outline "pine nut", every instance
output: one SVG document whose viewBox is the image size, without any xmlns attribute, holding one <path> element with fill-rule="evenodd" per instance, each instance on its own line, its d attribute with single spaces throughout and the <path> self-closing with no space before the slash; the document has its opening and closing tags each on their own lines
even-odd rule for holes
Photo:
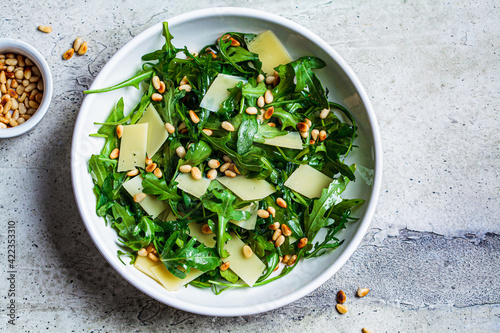
<svg viewBox="0 0 500 333">
<path fill-rule="evenodd" d="M 208 224 L 204 224 L 201 228 L 202 233 L 205 234 L 211 234 L 213 233 Z"/>
<path fill-rule="evenodd" d="M 234 46 L 239 46 L 241 45 L 239 41 L 238 41 L 232 37 L 230 38 L 231 40 L 231 46 L 236 47 Z"/>
<path fill-rule="evenodd" d="M 346 296 L 345 292 L 344 292 L 341 290 L 339 290 L 337 294 L 336 301 L 337 299 L 337 303 L 343 304 L 346 300 Z"/>
<path fill-rule="evenodd" d="M 232 159 L 227 155 L 223 155 L 223 158 L 222 156 L 223 161 L 227 163 L 231 163 L 232 161 Z"/>
<path fill-rule="evenodd" d="M 16 121 L 19 119 L 19 111 L 17 110 L 15 110 L 12 115 L 12 119 Z"/>
<path fill-rule="evenodd" d="M 220 270 L 222 271 L 226 271 L 230 266 L 230 262 L 228 261 L 224 263 L 219 266 Z"/>
<path fill-rule="evenodd" d="M 149 259 L 150 259 L 155 262 L 158 262 L 159 260 L 159 259 L 156 255 L 152 253 L 148 253 L 148 255 Z"/>
<path fill-rule="evenodd" d="M 263 108 L 265 104 L 265 101 L 263 96 L 260 96 L 257 100 L 257 105 L 259 108 Z"/>
<path fill-rule="evenodd" d="M 276 200 L 276 202 L 278 205 L 279 206 L 282 208 L 287 208 L 287 204 L 285 200 L 283 198 L 279 197 Z"/>
<path fill-rule="evenodd" d="M 12 106 L 12 101 L 9 99 L 4 105 L 4 114 L 8 113 L 8 110 L 9 112 Z"/>
<path fill-rule="evenodd" d="M 256 83 L 259 83 L 265 80 L 265 76 L 261 74 L 260 73 L 257 77 L 256 81 L 258 82 Z"/>
<path fill-rule="evenodd" d="M 264 115 L 264 119 L 266 119 L 266 120 L 271 118 L 274 112 L 274 107 L 270 106 L 272 107 L 270 107 L 265 111 Z"/>
<path fill-rule="evenodd" d="M 288 263 L 290 259 L 290 254 L 289 256 L 288 254 L 284 256 L 282 260 L 283 263 L 286 264 Z"/>
<path fill-rule="evenodd" d="M 329 116 L 330 110 L 325 108 L 326 109 L 323 109 L 320 113 L 320 118 L 323 119 L 327 118 L 328 114 Z"/>
<path fill-rule="evenodd" d="M 0 74 L 0 83 L 2 84 L 6 84 L 7 80 L 6 79 L 6 75 L 4 71 L 1 71 Z"/>
<path fill-rule="evenodd" d="M 169 134 L 172 134 L 176 131 L 175 130 L 174 126 L 170 123 L 166 122 L 168 123 L 165 123 L 165 127 L 166 129 Z"/>
<path fill-rule="evenodd" d="M 14 73 L 13 72 L 15 68 L 15 66 L 11 65 L 7 67 L 7 74 L 6 72 L 7 77 L 12 78 L 14 77 Z"/>
<path fill-rule="evenodd" d="M 44 90 L 44 86 L 43 81 L 41 81 L 41 80 L 37 82 L 37 88 L 39 91 L 43 91 Z"/>
<path fill-rule="evenodd" d="M 280 223 L 276 221 L 277 222 L 275 222 L 267 227 L 269 228 L 269 229 L 274 231 L 279 229 L 280 227 Z M 269 212 L 268 213 L 269 215 Z"/>
<path fill-rule="evenodd" d="M 19 105 L 19 104 L 17 100 L 15 99 L 11 99 L 12 107 L 11 105 L 12 110 L 16 110 L 17 112 Z"/>
<path fill-rule="evenodd" d="M 162 177 L 162 172 L 160 168 L 156 168 L 153 173 L 157 178 L 161 179 Z"/>
<path fill-rule="evenodd" d="M 22 85 L 18 85 L 17 89 L 16 87 L 16 92 L 18 95 L 18 96 L 22 95 L 25 89 L 26 88 Z"/>
<path fill-rule="evenodd" d="M 121 125 L 117 125 L 116 128 L 116 133 L 118 138 L 121 138 L 123 133 L 123 125 L 119 124 Z"/>
<path fill-rule="evenodd" d="M 215 169 L 219 168 L 221 164 L 220 163 L 217 159 L 213 159 L 209 160 L 207 164 L 210 168 L 214 168 Z"/>
<path fill-rule="evenodd" d="M 23 73 L 25 79 L 30 80 L 32 76 L 32 71 L 30 67 L 29 67 L 25 68 L 25 69 Z M 22 78 L 23 77 L 19 78 L 22 79 Z"/>
<path fill-rule="evenodd" d="M 370 330 L 366 328 L 362 328 L 362 333 L 372 333 L 372 331 L 370 331 Z"/>
<path fill-rule="evenodd" d="M 304 122 L 301 122 L 297 123 L 297 129 L 301 132 L 305 132 L 309 131 L 309 126 Z"/>
<path fill-rule="evenodd" d="M 327 134 L 325 130 L 321 130 L 319 134 L 319 141 L 323 141 L 327 138 Z"/>
<path fill-rule="evenodd" d="M 116 148 L 111 151 L 113 152 L 111 152 L 109 157 L 112 159 L 114 159 L 118 158 L 119 154 L 119 150 L 120 149 Z"/>
<path fill-rule="evenodd" d="M 273 234 L 272 239 L 274 241 L 276 241 L 278 238 L 279 237 L 283 234 L 282 233 L 281 229 L 276 229 Z"/>
<path fill-rule="evenodd" d="M 225 172 L 227 169 L 228 171 L 228 169 L 231 164 L 230 162 L 228 162 L 224 163 L 220 168 L 220 171 L 223 172 Z"/>
<path fill-rule="evenodd" d="M 84 41 L 80 47 L 77 53 L 80 55 L 84 55 L 87 51 L 88 49 L 88 45 L 86 41 Z"/>
<path fill-rule="evenodd" d="M 258 217 L 266 219 L 267 218 L 270 216 L 269 212 L 267 210 L 259 209 L 257 213 Z"/>
<path fill-rule="evenodd" d="M 193 123 L 197 124 L 198 122 L 199 124 L 200 119 L 197 115 L 193 110 L 190 110 L 189 113 L 191 119 Z"/>
<path fill-rule="evenodd" d="M 283 224 L 281 226 L 282 234 L 285 236 L 291 236 L 292 234 L 291 229 L 287 226 L 289 225 Z"/>
<path fill-rule="evenodd" d="M 148 253 L 146 249 L 145 248 L 141 248 L 138 252 L 138 255 L 144 257 L 148 255 Z"/>
<path fill-rule="evenodd" d="M 147 166 L 148 166 L 152 164 L 153 163 L 152 159 L 151 159 L 147 157 L 146 156 L 145 163 Z"/>
<path fill-rule="evenodd" d="M 19 125 L 23 124 L 25 121 L 25 119 L 23 118 L 19 118 L 17 121 Z"/>
<path fill-rule="evenodd" d="M 29 93 L 35 89 L 36 89 L 37 86 L 36 83 L 30 83 L 30 85 L 29 83 L 27 87 L 26 85 L 24 92 Z"/>
<path fill-rule="evenodd" d="M 304 248 L 307 244 L 308 243 L 308 239 L 305 237 L 303 238 L 302 238 L 299 240 L 298 247 L 300 249 Z"/>
<path fill-rule="evenodd" d="M 319 133 L 319 130 L 315 129 L 314 128 L 311 132 L 311 136 L 312 140 L 316 141 L 318 137 Z"/>
<path fill-rule="evenodd" d="M 275 77 L 273 76 L 267 76 L 265 80 L 265 83 L 268 84 L 272 84 L 275 79 Z"/>
<path fill-rule="evenodd" d="M 312 125 L 312 123 L 310 119 L 306 118 L 304 119 L 304 123 L 306 123 L 310 128 Z"/>
<path fill-rule="evenodd" d="M 267 208 L 267 209 L 270 214 L 271 214 L 274 218 L 276 214 L 276 211 L 274 207 L 270 206 Z"/>
<path fill-rule="evenodd" d="M 236 173 L 230 170 L 227 170 L 224 172 L 227 177 L 231 177 L 232 178 L 236 177 Z"/>
<path fill-rule="evenodd" d="M 218 172 L 217 174 L 217 170 L 212 168 L 213 169 L 210 169 L 207 173 L 207 178 L 211 180 L 212 180 L 216 179 Z"/>
<path fill-rule="evenodd" d="M 146 194 L 141 192 L 142 193 L 138 193 L 133 196 L 133 198 L 134 202 L 138 203 L 145 199 L 146 198 Z"/>
<path fill-rule="evenodd" d="M 132 170 L 126 173 L 128 174 L 125 174 L 129 177 L 133 177 L 139 174 L 139 170 L 137 169 L 133 169 L 135 170 Z"/>
<path fill-rule="evenodd" d="M 32 83 L 36 83 L 39 82 L 40 78 L 39 76 L 31 76 L 28 80 L 27 78 L 28 82 Z M 23 79 L 23 83 L 24 85 L 24 81 Z"/>
<path fill-rule="evenodd" d="M 17 70 L 14 75 L 15 75 L 15 78 L 19 80 L 22 80 L 24 77 L 24 71 L 22 70 Z"/>
<path fill-rule="evenodd" d="M 18 81 L 16 79 L 12 79 L 12 81 L 10 87 L 15 89 L 16 88 L 19 86 Z M 17 71 L 20 72 L 22 71 Z"/>
<path fill-rule="evenodd" d="M 156 253 L 156 251 L 153 245 L 154 244 L 149 244 L 146 249 L 148 253 Z"/>
<path fill-rule="evenodd" d="M 150 164 L 146 167 L 145 171 L 149 173 L 153 172 L 157 167 L 157 164 L 156 163 L 152 163 Z"/>
<path fill-rule="evenodd" d="M 221 125 L 222 128 L 226 130 L 231 132 L 235 130 L 234 126 L 230 123 L 227 121 L 223 121 Z"/>
<path fill-rule="evenodd" d="M 204 129 L 202 130 L 207 136 L 211 136 L 213 133 L 213 131 L 209 129 Z"/>
<path fill-rule="evenodd" d="M 17 58 L 19 66 L 24 67 L 26 66 L 24 59 L 25 58 L 21 55 L 17 55 Z"/>
<path fill-rule="evenodd" d="M 151 97 L 152 100 L 157 102 L 162 100 L 163 98 L 163 96 L 161 94 L 157 93 L 153 93 Z"/>
<path fill-rule="evenodd" d="M 184 90 L 187 92 L 189 92 L 193 89 L 192 88 L 190 85 L 186 84 L 185 85 L 181 85 L 177 88 L 181 91 Z"/>
<path fill-rule="evenodd" d="M 179 171 L 182 173 L 187 173 L 191 172 L 192 166 L 188 164 L 184 165 L 183 165 L 179 167 Z"/>
<path fill-rule="evenodd" d="M 160 89 L 160 80 L 158 76 L 154 76 L 152 79 L 152 83 L 155 89 L 158 90 Z"/>
<path fill-rule="evenodd" d="M 78 52 L 78 51 L 82 45 L 83 41 L 81 37 L 77 37 L 79 38 L 76 38 L 73 44 L 73 49 L 76 51 L 74 52 Z"/>
<path fill-rule="evenodd" d="M 363 297 L 367 295 L 369 291 L 369 289 L 367 288 L 359 288 L 357 292 L 357 296 L 359 297 Z"/>
<path fill-rule="evenodd" d="M 63 55 L 63 59 L 65 60 L 69 60 L 73 56 L 75 52 L 73 48 L 71 48 L 67 50 Z"/>
<path fill-rule="evenodd" d="M 191 170 L 191 174 L 194 179 L 199 180 L 203 177 L 202 176 L 201 172 L 198 167 L 193 167 Z"/>
<path fill-rule="evenodd" d="M 269 90 L 267 90 L 264 95 L 264 97 L 266 104 L 269 104 L 273 102 L 274 98 L 271 91 Z"/>
<path fill-rule="evenodd" d="M 40 25 L 39 27 L 38 25 L 38 30 L 45 33 L 51 33 L 52 31 L 52 27 L 47 25 Z"/>
<path fill-rule="evenodd" d="M 32 73 L 35 75 L 33 76 L 41 77 L 41 73 L 37 67 L 31 67 Z"/>
<path fill-rule="evenodd" d="M 232 167 L 232 171 L 239 175 L 241 175 L 241 174 L 235 164 L 232 164 L 231 167 Z"/>
<path fill-rule="evenodd" d="M 187 76 L 184 76 L 181 80 L 179 84 L 180 86 L 185 85 L 189 83 L 188 80 Z"/>
<path fill-rule="evenodd" d="M 9 122 L 9 119 L 5 118 L 7 117 L 0 116 L 0 122 L 6 124 Z"/>
<path fill-rule="evenodd" d="M 41 103 L 43 98 L 43 94 L 41 93 L 37 93 L 35 96 L 35 101 L 40 104 Z"/>
<path fill-rule="evenodd" d="M 246 113 L 250 115 L 254 115 L 257 114 L 258 111 L 257 108 L 253 107 L 249 107 L 246 109 Z"/>
<path fill-rule="evenodd" d="M 253 252 L 249 245 L 245 245 L 242 247 L 242 251 L 245 258 L 249 258 L 252 257 L 253 253 Z"/>
<path fill-rule="evenodd" d="M 285 237 L 282 235 L 281 235 L 276 239 L 275 243 L 275 247 L 277 247 L 277 248 L 281 246 L 284 242 L 285 241 Z"/>
<path fill-rule="evenodd" d="M 21 115 L 25 114 L 27 111 L 27 110 L 24 104 L 22 103 L 20 103 L 19 106 L 19 111 Z"/>
<path fill-rule="evenodd" d="M 166 86 L 164 82 L 162 81 L 160 81 L 160 88 L 158 90 L 159 93 L 163 94 L 166 90 Z"/>
<path fill-rule="evenodd" d="M 294 265 L 297 259 L 297 255 L 292 255 L 289 260 L 287 264 L 289 266 L 290 266 Z"/>
<path fill-rule="evenodd" d="M 337 304 L 336 307 L 337 311 L 341 314 L 344 314 L 348 312 L 348 308 L 345 305 L 341 304 Z"/>
<path fill-rule="evenodd" d="M 8 93 L 7 92 L 7 89 L 5 84 L 2 83 L 0 86 L 0 92 L 4 94 Z"/>
<path fill-rule="evenodd" d="M 8 126 L 2 122 L 0 122 L 0 129 L 4 129 L 8 128 Z"/>
<path fill-rule="evenodd" d="M 22 114 L 23 119 L 28 120 L 32 117 L 31 116 L 27 114 L 23 115 Z"/>
<path fill-rule="evenodd" d="M 179 158 L 183 159 L 185 157 L 186 153 L 186 151 L 184 147 L 183 146 L 179 146 L 176 150 L 176 152 Z"/>
</svg>

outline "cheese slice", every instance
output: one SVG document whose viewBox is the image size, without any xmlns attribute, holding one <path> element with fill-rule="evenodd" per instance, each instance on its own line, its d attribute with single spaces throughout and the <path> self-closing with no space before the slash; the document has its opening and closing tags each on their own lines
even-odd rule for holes
<svg viewBox="0 0 500 333">
<path fill-rule="evenodd" d="M 285 135 L 281 136 L 277 136 L 273 138 L 265 139 L 264 144 L 281 147 L 294 149 L 298 149 L 302 150 L 303 148 L 303 144 L 301 136 L 298 132 L 290 132 Z"/>
<path fill-rule="evenodd" d="M 200 242 L 204 244 L 207 247 L 213 248 L 216 244 L 216 240 L 214 239 L 215 235 L 214 233 L 208 234 L 204 234 L 201 230 L 203 223 L 199 224 L 195 222 L 192 222 L 188 225 L 189 229 L 189 235 L 195 238 Z"/>
<path fill-rule="evenodd" d="M 272 31 L 268 30 L 260 34 L 248 43 L 248 48 L 252 53 L 258 53 L 259 59 L 262 63 L 262 69 L 265 73 L 270 74 L 274 73 L 274 68 L 280 65 L 290 63 L 292 59 L 283 45 L 280 41 Z"/>
<path fill-rule="evenodd" d="M 147 257 L 139 256 L 137 256 L 135 261 L 134 263 L 134 267 L 159 282 L 160 282 L 156 276 L 150 269 L 154 267 L 163 264 L 160 262 L 155 262 Z"/>
<path fill-rule="evenodd" d="M 227 242 L 223 248 L 229 252 L 229 256 L 221 260 L 224 262 L 230 261 L 230 269 L 242 279 L 246 283 L 251 287 L 253 286 L 266 267 L 264 263 L 254 254 L 249 258 L 246 258 L 243 254 L 243 246 L 246 244 L 240 240 L 234 233 L 231 233 L 232 239 Z"/>
<path fill-rule="evenodd" d="M 123 133 L 121 138 L 120 151 L 117 171 L 122 172 L 131 170 L 137 167 L 144 168 L 146 155 L 147 141 L 148 124 L 137 124 L 133 125 L 123 125 Z"/>
<path fill-rule="evenodd" d="M 228 221 L 244 229 L 250 230 L 254 230 L 256 225 L 257 217 L 258 205 L 255 203 L 253 203 L 249 205 L 237 210 L 242 211 L 246 211 L 251 213 L 251 217 L 249 219 L 240 221 L 230 220 Z"/>
<path fill-rule="evenodd" d="M 265 180 L 251 179 L 247 179 L 245 176 L 239 175 L 233 178 L 225 176 L 217 179 L 220 183 L 229 189 L 244 201 L 253 201 L 260 200 L 268 196 L 276 191 L 274 187 Z"/>
<path fill-rule="evenodd" d="M 209 186 L 211 181 L 210 179 L 204 177 L 199 180 L 194 179 L 189 173 L 182 173 L 174 180 L 178 183 L 177 187 L 182 190 L 194 196 L 199 198 L 205 193 Z"/>
<path fill-rule="evenodd" d="M 146 197 L 141 201 L 139 203 L 144 210 L 155 219 L 159 215 L 169 207 L 166 202 L 157 200 L 156 196 L 148 194 L 146 194 Z M 142 187 L 143 176 L 139 175 L 122 184 L 123 186 L 132 197 L 139 193 L 143 193 L 143 185 Z"/>
<path fill-rule="evenodd" d="M 284 184 L 287 187 L 309 198 L 319 198 L 321 195 L 323 189 L 329 186 L 333 179 L 325 175 L 319 171 L 306 164 L 298 167 L 290 176 Z"/>
<path fill-rule="evenodd" d="M 198 277 L 204 273 L 196 268 L 191 268 L 190 271 L 184 279 L 180 279 L 176 277 L 171 273 L 168 270 L 163 264 L 152 267 L 151 270 L 152 272 L 164 287 L 169 291 L 175 291 L 179 289 L 186 284 L 190 282 Z"/>
<path fill-rule="evenodd" d="M 245 83 L 248 81 L 243 78 L 224 74 L 218 74 L 218 75 L 211 85 L 201 102 L 200 107 L 207 109 L 211 111 L 218 111 L 222 106 L 223 101 L 227 99 L 230 95 L 230 92 L 226 89 L 234 88 L 238 82 L 242 81 Z"/>
<path fill-rule="evenodd" d="M 147 156 L 152 157 L 165 142 L 169 135 L 160 116 L 152 104 L 149 104 L 146 110 L 138 122 L 138 124 L 148 124 L 147 137 Z"/>
</svg>

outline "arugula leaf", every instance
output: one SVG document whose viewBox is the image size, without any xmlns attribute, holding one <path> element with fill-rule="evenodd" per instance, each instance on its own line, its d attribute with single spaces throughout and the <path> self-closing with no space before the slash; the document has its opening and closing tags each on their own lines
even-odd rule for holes
<svg viewBox="0 0 500 333">
<path fill-rule="evenodd" d="M 320 59 L 316 57 L 308 56 L 310 57 L 303 57 L 290 63 L 294 70 L 297 81 L 295 92 L 300 92 L 307 91 L 321 108 L 329 108 L 329 104 L 325 94 L 325 91 L 320 81 L 312 70 L 315 69 L 321 69 L 327 65 Z"/>
<path fill-rule="evenodd" d="M 238 211 L 233 208 L 233 204 L 236 198 L 230 191 L 214 189 L 212 192 L 213 196 L 209 196 L 205 195 L 200 198 L 205 208 L 217 214 L 218 214 L 217 237 L 217 250 L 221 258 L 226 258 L 228 254 L 224 247 L 225 241 L 232 239 L 228 232 L 227 227 L 229 220 L 239 221 L 250 218 L 251 214 L 245 211 Z M 218 201 L 214 200 L 213 195 Z"/>
<path fill-rule="evenodd" d="M 274 109 L 273 116 L 281 120 L 282 124 L 282 129 L 284 129 L 288 127 L 296 128 L 297 123 L 303 120 L 299 117 L 288 112 L 283 110 L 282 108 L 276 107 Z"/>
<path fill-rule="evenodd" d="M 156 195 L 158 200 L 179 200 L 180 196 L 177 193 L 177 188 L 168 186 L 164 178 L 158 178 L 152 173 L 145 173 L 143 176 L 142 186 L 144 187 L 143 192 L 149 194 Z"/>
<path fill-rule="evenodd" d="M 161 253 L 160 258 L 165 267 L 175 276 L 181 279 L 185 278 L 192 268 L 194 268 L 204 272 L 212 270 L 219 266 L 220 262 L 220 259 L 214 249 L 205 247 L 203 243 L 196 246 L 197 240 L 192 238 L 185 245 L 177 250 L 165 250 Z"/>
<path fill-rule="evenodd" d="M 107 92 L 119 89 L 130 86 L 136 87 L 134 88 L 139 89 L 139 84 L 143 81 L 150 78 L 152 76 L 153 72 L 150 70 L 147 71 L 143 71 L 137 74 L 131 78 L 124 81 L 115 85 L 110 87 L 91 90 L 87 90 L 83 91 L 84 94 L 101 93 Z"/>
<path fill-rule="evenodd" d="M 184 160 L 184 164 L 188 164 L 192 166 L 198 165 L 210 156 L 212 152 L 212 148 L 204 141 L 202 140 L 192 144 L 187 151 Z"/>
<path fill-rule="evenodd" d="M 329 223 L 328 219 L 325 215 L 330 208 L 343 200 L 340 195 L 345 189 L 349 181 L 348 177 L 341 177 L 332 181 L 328 188 L 323 189 L 321 197 L 314 201 L 311 213 L 306 215 L 304 223 L 305 231 L 305 235 L 311 243 L 321 228 L 326 227 Z"/>
<path fill-rule="evenodd" d="M 229 269 L 228 269 L 224 271 L 220 271 L 220 275 L 229 282 L 234 283 L 238 282 L 239 278 L 239 276 Z"/>
<path fill-rule="evenodd" d="M 243 120 L 240 126 L 238 131 L 237 148 L 237 152 L 242 155 L 250 151 L 253 144 L 254 137 L 258 131 L 259 125 L 257 120 L 255 116 L 250 115 L 246 114 L 243 116 Z"/>
</svg>

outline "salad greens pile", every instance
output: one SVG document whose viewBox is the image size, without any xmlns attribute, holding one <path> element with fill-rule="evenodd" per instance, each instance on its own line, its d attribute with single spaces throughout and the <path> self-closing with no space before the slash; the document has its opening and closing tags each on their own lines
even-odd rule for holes
<svg viewBox="0 0 500 333">
<path fill-rule="evenodd" d="M 220 38 L 213 44 L 205 45 L 197 55 L 185 48 L 175 48 L 166 21 L 163 25 L 164 45 L 161 49 L 143 56 L 142 70 L 132 78 L 109 88 L 93 90 L 84 93 L 99 93 L 130 86 L 138 88 L 142 84 L 146 89 L 139 103 L 125 117 L 123 99 L 119 100 L 107 120 L 93 136 L 105 138 L 104 146 L 99 154 L 92 155 L 89 161 L 89 171 L 93 179 L 97 199 L 96 212 L 117 230 L 123 251 L 119 251 L 119 256 L 128 256 L 135 260 L 138 251 L 152 244 L 164 265 L 175 277 L 184 278 L 193 267 L 206 273 L 189 283 L 197 287 L 211 288 L 216 294 L 227 289 L 247 286 L 230 270 L 220 270 L 221 259 L 228 256 L 223 244 L 232 237 L 239 237 L 267 266 L 255 286 L 263 285 L 286 275 L 296 267 L 300 259 L 320 256 L 343 244 L 335 236 L 348 222 L 357 220 L 350 216 L 352 209 L 365 201 L 358 199 L 343 199 L 339 196 L 354 177 L 355 165 L 345 165 L 344 160 L 353 147 L 356 131 L 354 119 L 346 108 L 327 99 L 327 93 L 314 71 L 326 66 L 322 60 L 313 56 L 304 57 L 275 68 L 280 83 L 268 84 L 257 81 L 262 65 L 257 54 L 248 51 L 248 43 L 257 35 L 248 33 L 228 32 L 232 39 Z M 172 221 L 163 221 L 148 215 L 121 185 L 131 178 L 124 172 L 117 172 L 117 159 L 110 159 L 110 153 L 120 145 L 115 126 L 137 123 L 151 102 L 164 122 L 173 124 L 176 130 L 168 138 L 161 149 L 151 158 L 163 172 L 161 178 L 142 169 L 144 193 L 155 195 L 158 199 L 167 203 L 176 219 Z M 181 165 L 187 164 L 198 167 L 204 176 L 209 169 L 207 162 L 211 159 L 222 161 L 223 154 L 229 156 L 241 174 L 248 178 L 264 179 L 275 187 L 277 191 L 257 203 L 259 209 L 275 208 L 276 214 L 265 218 L 258 217 L 254 230 L 246 230 L 228 221 L 249 219 L 251 213 L 237 210 L 251 203 L 244 201 L 216 181 L 212 181 L 205 195 L 197 198 L 177 188 L 175 180 Z M 284 186 L 287 179 L 303 163 L 334 179 L 318 198 L 310 199 Z M 234 87 L 220 109 L 214 112 L 200 107 L 200 102 L 219 73 L 243 77 L 247 82 L 240 82 Z M 303 139 L 303 150 L 297 150 L 262 144 L 264 140 L 298 131 L 297 124 L 306 120 L 310 120 L 310 131 Z M 209 225 L 216 238 L 216 246 L 211 249 L 189 235 L 188 224 L 194 222 Z M 244 112 L 248 107 L 255 106 L 259 97 L 270 89 L 275 99 L 264 108 L 275 107 L 271 119 L 264 119 Z M 292 233 L 278 248 L 270 241 L 274 231 L 269 229 L 276 221 L 289 227 Z M 166 85 L 161 101 L 152 101 L 152 95 L 157 92 L 151 80 L 157 75 Z M 270 277 L 284 255 L 297 255 L 297 260 Z M 350 123 L 343 122 L 331 111 L 324 120 L 317 115 L 324 108 L 340 110 Z M 311 129 L 327 132 L 325 140 L 311 138 Z M 221 128 L 222 121 L 228 121 L 236 128 L 232 133 Z M 192 90 L 178 90 L 180 81 L 185 77 Z M 186 147 L 186 155 L 181 160 L 175 152 L 179 146 Z M 193 124 L 188 111 L 193 109 L 201 121 Z M 315 242 L 315 238 L 322 229 L 326 229 L 325 238 Z M 278 196 L 285 200 L 287 207 L 283 208 L 275 203 Z M 307 245 L 299 249 L 297 240 L 307 237 Z M 209 136 L 203 129 L 208 129 L 213 132 Z M 234 39 L 240 46 L 231 46 Z"/>
</svg>

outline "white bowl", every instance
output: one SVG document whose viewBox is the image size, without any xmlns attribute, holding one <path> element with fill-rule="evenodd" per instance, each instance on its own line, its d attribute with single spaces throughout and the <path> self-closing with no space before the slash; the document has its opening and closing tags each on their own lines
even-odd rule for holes
<svg viewBox="0 0 500 333">
<path fill-rule="evenodd" d="M 0 138 L 9 138 L 19 136 L 32 130 L 43 118 L 48 110 L 52 97 L 53 83 L 50 69 L 44 57 L 32 46 L 22 41 L 8 38 L 0 38 L 0 54 L 11 53 L 20 54 L 30 59 L 41 72 L 44 86 L 43 97 L 38 109 L 29 120 L 18 126 L 5 129 L 0 129 Z"/>
<path fill-rule="evenodd" d="M 347 198 L 363 198 L 367 202 L 355 213 L 361 220 L 351 224 L 338 237 L 346 240 L 341 247 L 330 253 L 321 257 L 300 262 L 298 267 L 286 277 L 260 287 L 229 290 L 215 296 L 209 289 L 200 289 L 190 286 L 177 292 L 169 292 L 154 281 L 130 265 L 125 266 L 117 259 L 117 234 L 112 228 L 105 226 L 104 220 L 96 215 L 92 181 L 87 169 L 87 163 L 91 155 L 99 152 L 103 144 L 103 139 L 88 137 L 99 128 L 92 123 L 104 121 L 119 98 L 124 96 L 126 111 L 130 110 L 140 98 L 141 94 L 134 87 L 103 94 L 90 95 L 85 98 L 78 116 L 73 136 L 72 155 L 72 176 L 75 195 L 79 210 L 88 231 L 96 245 L 111 266 L 134 286 L 159 301 L 179 309 L 204 315 L 227 316 L 248 315 L 271 310 L 283 306 L 304 296 L 316 289 L 328 279 L 344 264 L 360 243 L 368 227 L 374 212 L 380 188 L 382 168 L 382 154 L 377 122 L 367 95 L 354 73 L 343 59 L 326 43 L 315 34 L 295 23 L 276 15 L 246 8 L 213 8 L 186 13 L 168 20 L 170 30 L 174 37 L 173 43 L 178 47 L 188 46 L 190 50 L 196 51 L 213 41 L 223 33 L 229 31 L 261 32 L 270 29 L 281 39 L 293 58 L 308 55 L 315 55 L 326 61 L 327 67 L 316 72 L 330 91 L 329 99 L 344 104 L 349 107 L 358 123 L 358 138 L 356 142 L 359 146 L 348 158 L 348 162 L 356 161 L 358 165 L 357 181 L 351 184 L 343 196 Z M 118 83 L 136 73 L 140 68 L 142 55 L 163 46 L 162 24 L 158 23 L 134 38 L 115 54 L 105 66 L 92 84 L 91 89 L 106 87 Z"/>
</svg>

